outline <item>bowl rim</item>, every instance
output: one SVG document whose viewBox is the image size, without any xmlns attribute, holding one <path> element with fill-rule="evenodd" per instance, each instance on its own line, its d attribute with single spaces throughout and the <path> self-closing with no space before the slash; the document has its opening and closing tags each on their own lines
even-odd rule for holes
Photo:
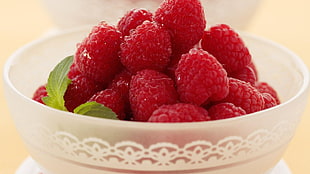
<svg viewBox="0 0 310 174">
<path fill-rule="evenodd" d="M 21 91 L 17 90 L 10 79 L 9 74 L 11 67 L 23 52 L 28 50 L 28 49 L 57 37 L 61 37 L 70 34 L 78 33 L 88 31 L 90 30 L 89 26 L 84 26 L 75 28 L 67 29 L 41 37 L 26 44 L 15 51 L 6 61 L 4 65 L 3 72 L 3 80 L 6 85 L 18 95 L 27 101 L 44 108 L 60 114 L 54 114 L 58 116 L 68 115 L 71 116 L 66 118 L 82 120 L 99 124 L 107 124 L 115 126 L 128 127 L 140 128 L 147 129 L 176 129 L 181 128 L 183 129 L 204 126 L 211 126 L 217 124 L 223 124 L 227 122 L 237 121 L 251 118 L 272 110 L 276 110 L 286 106 L 293 102 L 303 95 L 307 95 L 310 85 L 310 71 L 299 56 L 284 46 L 271 40 L 247 32 L 241 31 L 237 32 L 242 36 L 240 37 L 244 37 L 264 42 L 272 46 L 282 50 L 291 56 L 294 61 L 296 65 L 299 69 L 299 71 L 303 78 L 302 84 L 296 94 L 292 97 L 286 101 L 274 107 L 263 110 L 253 113 L 237 117 L 225 119 L 200 122 L 169 123 L 155 123 L 132 121 L 116 120 L 101 118 L 92 117 L 59 110 L 42 104 L 33 100 L 20 92 Z"/>
</svg>

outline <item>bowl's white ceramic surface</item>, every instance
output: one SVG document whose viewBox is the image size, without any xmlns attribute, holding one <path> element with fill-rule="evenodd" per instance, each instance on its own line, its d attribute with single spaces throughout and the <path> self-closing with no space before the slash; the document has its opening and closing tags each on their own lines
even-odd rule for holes
<svg viewBox="0 0 310 174">
<path fill-rule="evenodd" d="M 307 93 L 309 89 L 309 71 L 300 59 L 293 53 L 287 49 L 270 41 L 247 34 L 242 35 L 252 54 L 255 62 L 260 73 L 259 77 L 261 81 L 268 81 L 278 92 L 283 103 L 276 107 L 248 115 L 236 118 L 208 122 L 167 124 L 142 123 L 102 119 L 78 115 L 53 109 L 31 100 L 31 96 L 36 88 L 45 82 L 51 69 L 63 58 L 74 53 L 76 43 L 80 42 L 90 30 L 90 28 L 65 32 L 35 41 L 21 48 L 10 57 L 4 68 L 4 84 L 7 101 L 16 126 L 31 155 L 47 173 L 60 174 L 72 173 L 77 174 L 128 173 L 197 173 L 218 174 L 237 173 L 268 174 L 281 158 L 284 151 L 294 134 L 307 101 Z"/>
<path fill-rule="evenodd" d="M 43 5 L 57 26 L 62 29 L 65 28 L 76 27 L 86 25 L 93 25 L 103 20 L 109 23 L 114 24 L 129 10 L 133 8 L 145 8 L 154 12 L 158 7 L 162 0 L 41 0 Z M 240 29 L 245 28 L 252 18 L 261 0 L 212 0 L 201 0 L 205 10 L 205 14 L 209 25 L 213 25 L 219 23 L 224 23 L 229 24 L 235 28 Z"/>
</svg>

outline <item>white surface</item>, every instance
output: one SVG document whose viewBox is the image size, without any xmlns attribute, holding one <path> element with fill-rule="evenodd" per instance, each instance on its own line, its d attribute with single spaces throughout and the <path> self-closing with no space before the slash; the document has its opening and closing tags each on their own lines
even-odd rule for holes
<svg viewBox="0 0 310 174">
<path fill-rule="evenodd" d="M 30 157 L 28 157 L 21 165 L 17 170 L 15 174 L 45 174 L 43 173 L 42 173 L 34 160 Z M 292 174 L 289 169 L 284 160 L 281 160 L 276 166 L 271 174 Z"/>
<path fill-rule="evenodd" d="M 41 172 L 36 163 L 31 157 L 28 157 L 28 158 L 24 160 L 24 161 L 16 171 L 16 173 L 14 174 L 40 174 L 40 172 Z"/>
<path fill-rule="evenodd" d="M 281 160 L 276 166 L 274 169 L 275 170 L 271 173 L 274 174 L 292 174 L 289 168 L 286 164 L 284 160 Z"/>
</svg>

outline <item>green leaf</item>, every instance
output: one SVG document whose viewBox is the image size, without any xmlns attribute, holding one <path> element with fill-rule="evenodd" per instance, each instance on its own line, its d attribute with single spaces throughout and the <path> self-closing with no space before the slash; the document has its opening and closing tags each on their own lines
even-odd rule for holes
<svg viewBox="0 0 310 174">
<path fill-rule="evenodd" d="M 68 86 L 71 82 L 67 75 L 71 66 L 73 62 L 73 56 L 68 56 L 59 63 L 56 66 L 51 72 L 49 76 L 46 88 L 48 95 L 48 96 L 43 98 L 43 102 L 48 106 L 61 110 L 67 111 L 67 110 L 64 104 L 65 103 L 64 99 L 64 95 L 66 91 Z"/>
<path fill-rule="evenodd" d="M 96 117 L 102 118 L 113 119 L 118 119 L 116 114 L 109 108 L 99 103 L 92 101 L 94 102 L 87 102 L 81 105 L 74 109 L 74 113 L 84 115 Z"/>
</svg>

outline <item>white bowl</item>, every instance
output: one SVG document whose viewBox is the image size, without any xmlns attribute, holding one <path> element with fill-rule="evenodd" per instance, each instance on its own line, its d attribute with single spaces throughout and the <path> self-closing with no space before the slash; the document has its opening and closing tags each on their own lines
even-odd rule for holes
<svg viewBox="0 0 310 174">
<path fill-rule="evenodd" d="M 162 0 L 41 0 L 43 5 L 57 26 L 62 29 L 65 28 L 76 27 L 86 25 L 95 25 L 100 21 L 104 20 L 111 24 L 116 24 L 119 19 L 129 10 L 133 8 L 145 8 L 154 12 L 158 7 Z M 205 10 L 205 14 L 209 25 L 213 25 L 219 23 L 226 23 L 237 29 L 244 29 L 250 21 L 255 13 L 258 6 L 261 0 L 212 0 L 201 0 Z"/>
<path fill-rule="evenodd" d="M 273 108 L 236 118 L 208 122 L 186 123 L 147 123 L 102 119 L 79 115 L 54 109 L 31 100 L 31 96 L 36 88 L 45 82 L 51 69 L 63 58 L 74 53 L 76 43 L 80 42 L 90 30 L 89 28 L 65 32 L 35 41 L 21 48 L 10 57 L 4 68 L 4 84 L 7 101 L 16 126 L 32 157 L 45 170 L 45 174 L 66 174 L 71 173 L 80 174 L 125 173 L 198 173 L 217 174 L 238 173 L 265 174 L 270 173 L 282 155 L 294 134 L 307 101 L 307 94 L 309 90 L 309 71 L 300 59 L 293 53 L 287 49 L 273 42 L 247 34 L 241 34 L 249 48 L 259 71 L 260 80 L 270 83 L 279 93 L 282 103 Z"/>
</svg>

